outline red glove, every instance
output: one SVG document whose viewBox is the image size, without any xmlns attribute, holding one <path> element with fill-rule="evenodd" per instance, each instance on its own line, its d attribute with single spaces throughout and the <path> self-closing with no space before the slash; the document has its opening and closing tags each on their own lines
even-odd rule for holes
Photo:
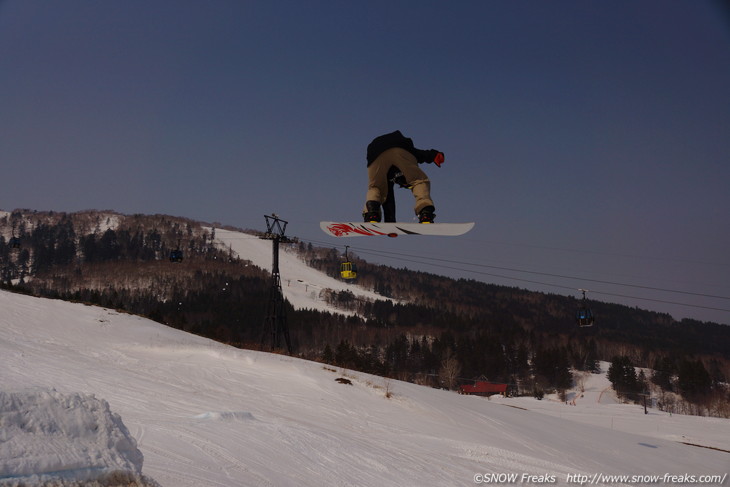
<svg viewBox="0 0 730 487">
<path fill-rule="evenodd" d="M 441 164 L 444 162 L 445 158 L 444 154 L 442 152 L 438 152 L 438 153 L 434 159 L 434 163 L 439 167 L 441 167 Z"/>
</svg>

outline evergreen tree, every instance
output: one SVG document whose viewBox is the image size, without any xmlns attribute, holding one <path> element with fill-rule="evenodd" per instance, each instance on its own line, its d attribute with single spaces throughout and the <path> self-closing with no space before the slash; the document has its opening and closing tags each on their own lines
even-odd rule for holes
<svg viewBox="0 0 730 487">
<path fill-rule="evenodd" d="M 673 363 L 668 357 L 658 358 L 654 361 L 651 381 L 662 389 L 668 391 L 673 391 L 672 381 L 672 377 L 675 373 L 675 368 Z"/>
<path fill-rule="evenodd" d="M 324 349 L 321 356 L 321 360 L 325 363 L 329 364 L 333 364 L 335 359 L 334 354 L 329 344 L 327 344 Z"/>
<path fill-rule="evenodd" d="M 346 340 L 342 340 L 336 349 L 334 357 L 334 361 L 336 365 L 347 368 L 353 368 L 356 362 L 356 354 L 354 349 L 350 343 Z"/>
<path fill-rule="evenodd" d="M 421 341 L 421 351 L 423 363 L 422 367 L 422 371 L 426 373 L 432 374 L 436 373 L 439 367 L 439 359 L 438 354 L 434 353 L 432 345 L 429 342 L 426 336 L 424 335 Z"/>
<path fill-rule="evenodd" d="M 588 344 L 587 354 L 585 362 L 585 366 L 584 370 L 588 371 L 592 373 L 597 374 L 601 372 L 600 362 L 598 356 L 597 345 L 594 339 L 591 339 Z"/>
<path fill-rule="evenodd" d="M 616 392 L 620 395 L 632 398 L 635 393 L 639 392 L 639 384 L 635 369 L 630 359 L 626 356 L 616 356 L 612 361 L 608 371 L 608 378 Z"/>
<path fill-rule="evenodd" d="M 695 401 L 699 399 L 710 392 L 712 387 L 712 381 L 709 374 L 700 360 L 694 361 L 685 359 L 679 364 L 677 385 L 680 391 L 686 399 Z"/>
<path fill-rule="evenodd" d="M 563 347 L 551 347 L 553 348 L 538 349 L 533 359 L 533 364 L 535 375 L 538 376 L 545 385 L 557 389 L 566 389 L 572 386 L 572 375 L 570 371 L 570 362 L 567 349 Z"/>
<path fill-rule="evenodd" d="M 391 343 L 386 347 L 385 354 L 385 361 L 389 370 L 393 373 L 403 372 L 407 370 L 407 363 L 409 352 L 409 343 L 405 335 L 401 334 Z"/>
<path fill-rule="evenodd" d="M 117 260 L 120 256 L 120 247 L 116 233 L 113 229 L 108 229 L 99 240 L 98 249 L 100 260 L 105 261 L 110 261 Z"/>
</svg>

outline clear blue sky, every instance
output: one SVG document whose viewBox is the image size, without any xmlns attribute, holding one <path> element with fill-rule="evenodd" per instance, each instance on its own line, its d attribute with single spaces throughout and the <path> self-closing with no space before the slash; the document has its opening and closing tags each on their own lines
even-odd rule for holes
<svg viewBox="0 0 730 487">
<path fill-rule="evenodd" d="M 192 1 L 0 0 L 0 209 L 24 208 L 63 211 L 111 209 L 124 213 L 163 213 L 264 230 L 264 215 L 274 212 L 290 222 L 287 233 L 322 246 L 345 246 L 320 232 L 319 220 L 359 220 L 366 189 L 365 147 L 373 137 L 399 128 L 421 148 L 436 148 L 447 154 L 444 166 L 427 165 L 439 221 L 476 221 L 476 228 L 465 237 L 349 240 L 358 256 L 385 264 L 575 296 L 579 287 L 591 289 L 590 298 L 730 324 L 730 312 L 695 307 L 730 309 L 730 300 L 696 295 L 730 296 L 730 13 L 724 3 L 705 0 L 547 1 Z M 399 220 L 412 220 L 412 196 L 402 188 L 397 194 Z M 636 297 L 691 304 L 696 307 L 640 300 Z M 682 291 L 671 293 L 627 285 Z"/>
</svg>

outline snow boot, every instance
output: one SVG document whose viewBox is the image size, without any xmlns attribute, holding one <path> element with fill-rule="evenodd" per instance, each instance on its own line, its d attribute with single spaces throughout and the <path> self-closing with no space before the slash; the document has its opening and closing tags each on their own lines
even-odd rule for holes
<svg viewBox="0 0 730 487">
<path fill-rule="evenodd" d="M 423 223 L 425 224 L 429 223 L 433 223 L 436 216 L 434 212 L 435 210 L 434 206 L 429 205 L 421 209 L 418 213 L 419 223 Z"/>
<path fill-rule="evenodd" d="M 381 204 L 376 201 L 366 201 L 366 209 L 363 213 L 364 222 L 376 223 L 381 221 Z"/>
</svg>

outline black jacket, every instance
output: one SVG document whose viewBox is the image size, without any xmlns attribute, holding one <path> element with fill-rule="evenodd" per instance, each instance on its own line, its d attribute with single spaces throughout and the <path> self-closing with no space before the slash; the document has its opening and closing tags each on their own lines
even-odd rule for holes
<svg viewBox="0 0 730 487">
<path fill-rule="evenodd" d="M 367 164 L 368 166 L 382 153 L 389 149 L 397 147 L 404 149 L 412 154 L 416 157 L 418 163 L 433 163 L 438 151 L 433 149 L 429 150 L 423 150 L 415 148 L 411 139 L 404 136 L 398 129 L 397 131 L 377 137 L 367 146 Z"/>
</svg>

